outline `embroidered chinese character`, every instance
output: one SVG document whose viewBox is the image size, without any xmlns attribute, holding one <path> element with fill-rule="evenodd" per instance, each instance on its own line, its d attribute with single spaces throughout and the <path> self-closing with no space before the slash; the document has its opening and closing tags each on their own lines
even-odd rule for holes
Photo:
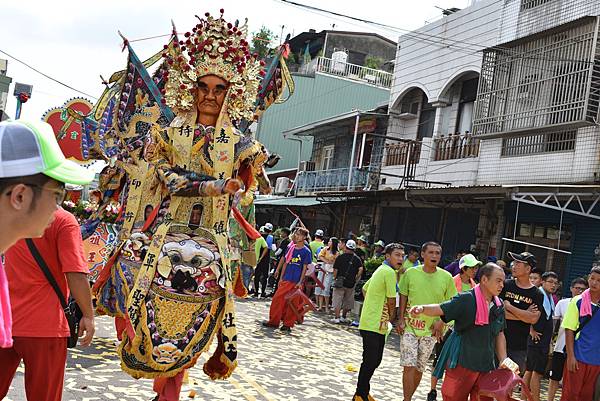
<svg viewBox="0 0 600 401">
<path fill-rule="evenodd" d="M 214 223 L 213 228 L 215 232 L 217 235 L 224 234 L 225 232 L 225 222 L 221 220 Z"/>
<path fill-rule="evenodd" d="M 222 129 L 219 135 L 216 139 L 216 142 L 219 143 L 229 143 L 230 138 L 227 136 L 224 129 Z"/>
<path fill-rule="evenodd" d="M 179 128 L 179 135 L 182 136 L 190 137 L 191 134 L 193 130 L 192 129 L 189 125 L 186 125 Z"/>
<path fill-rule="evenodd" d="M 151 268 L 155 267 L 154 266 L 154 260 L 156 256 L 155 254 L 149 253 L 146 258 L 146 262 L 144 263 L 144 267 Z"/>
<path fill-rule="evenodd" d="M 234 313 L 229 312 L 229 313 L 224 314 L 223 322 L 223 326 L 226 328 L 234 327 L 235 325 L 235 321 L 234 323 L 235 318 L 233 314 Z"/>
</svg>

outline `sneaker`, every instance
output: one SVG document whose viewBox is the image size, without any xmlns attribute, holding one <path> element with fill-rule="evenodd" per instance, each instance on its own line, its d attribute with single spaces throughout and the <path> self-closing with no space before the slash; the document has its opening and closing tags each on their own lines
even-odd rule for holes
<svg viewBox="0 0 600 401">
<path fill-rule="evenodd" d="M 291 328 L 287 326 L 281 326 L 280 330 L 283 332 L 289 332 L 287 333 L 291 332 Z"/>
<path fill-rule="evenodd" d="M 347 324 L 351 322 L 351 320 L 346 318 L 347 317 L 342 317 L 339 319 L 341 323 Z"/>
<path fill-rule="evenodd" d="M 436 389 L 432 389 L 427 395 L 427 401 L 436 401 L 437 399 L 437 393 Z"/>
<path fill-rule="evenodd" d="M 275 325 L 271 323 L 268 321 L 263 321 L 262 324 L 262 326 L 272 328 L 278 328 L 278 325 Z"/>
<path fill-rule="evenodd" d="M 330 321 L 334 324 L 339 324 L 341 323 L 341 319 L 339 318 L 335 318 Z M 360 397 L 359 395 L 358 397 Z"/>
</svg>

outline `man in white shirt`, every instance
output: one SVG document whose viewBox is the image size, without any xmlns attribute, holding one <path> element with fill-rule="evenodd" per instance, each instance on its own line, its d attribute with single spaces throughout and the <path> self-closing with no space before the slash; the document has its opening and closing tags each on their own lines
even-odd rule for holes
<svg viewBox="0 0 600 401">
<path fill-rule="evenodd" d="M 565 329 L 559 326 L 567 310 L 568 305 L 572 298 L 564 298 L 558 302 L 554 310 L 554 317 L 555 323 L 560 327 L 556 341 L 552 358 L 552 362 L 548 395 L 548 401 L 554 401 L 556 392 L 563 375 L 564 365 L 566 359 L 565 352 Z M 571 282 L 570 290 L 573 297 L 579 295 L 588 288 L 588 283 L 582 278 L 576 278 Z"/>
</svg>

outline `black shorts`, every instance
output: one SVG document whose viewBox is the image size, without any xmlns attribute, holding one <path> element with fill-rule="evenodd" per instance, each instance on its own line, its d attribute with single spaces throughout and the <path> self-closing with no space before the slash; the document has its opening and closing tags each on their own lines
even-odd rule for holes
<svg viewBox="0 0 600 401">
<path fill-rule="evenodd" d="M 527 357 L 527 350 L 515 350 L 507 349 L 507 356 L 519 366 L 519 370 L 521 374 L 524 374 L 525 370 L 525 364 Z"/>
<path fill-rule="evenodd" d="M 550 379 L 555 381 L 559 381 L 562 379 L 566 357 L 565 353 L 555 351 L 552 356 L 552 360 L 551 369 Z"/>
<path fill-rule="evenodd" d="M 526 366 L 526 371 L 532 371 L 538 373 L 542 375 L 545 374 L 548 358 L 548 352 L 547 348 L 532 347 L 528 347 L 527 353 Z"/>
</svg>

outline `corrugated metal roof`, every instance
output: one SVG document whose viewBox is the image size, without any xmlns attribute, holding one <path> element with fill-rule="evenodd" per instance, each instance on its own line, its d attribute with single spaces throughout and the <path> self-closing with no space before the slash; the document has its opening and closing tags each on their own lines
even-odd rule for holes
<svg viewBox="0 0 600 401">
<path fill-rule="evenodd" d="M 302 207 L 319 205 L 326 202 L 319 202 L 316 197 L 280 197 L 276 198 L 269 198 L 257 199 L 253 202 L 257 206 L 289 206 Z"/>
</svg>

